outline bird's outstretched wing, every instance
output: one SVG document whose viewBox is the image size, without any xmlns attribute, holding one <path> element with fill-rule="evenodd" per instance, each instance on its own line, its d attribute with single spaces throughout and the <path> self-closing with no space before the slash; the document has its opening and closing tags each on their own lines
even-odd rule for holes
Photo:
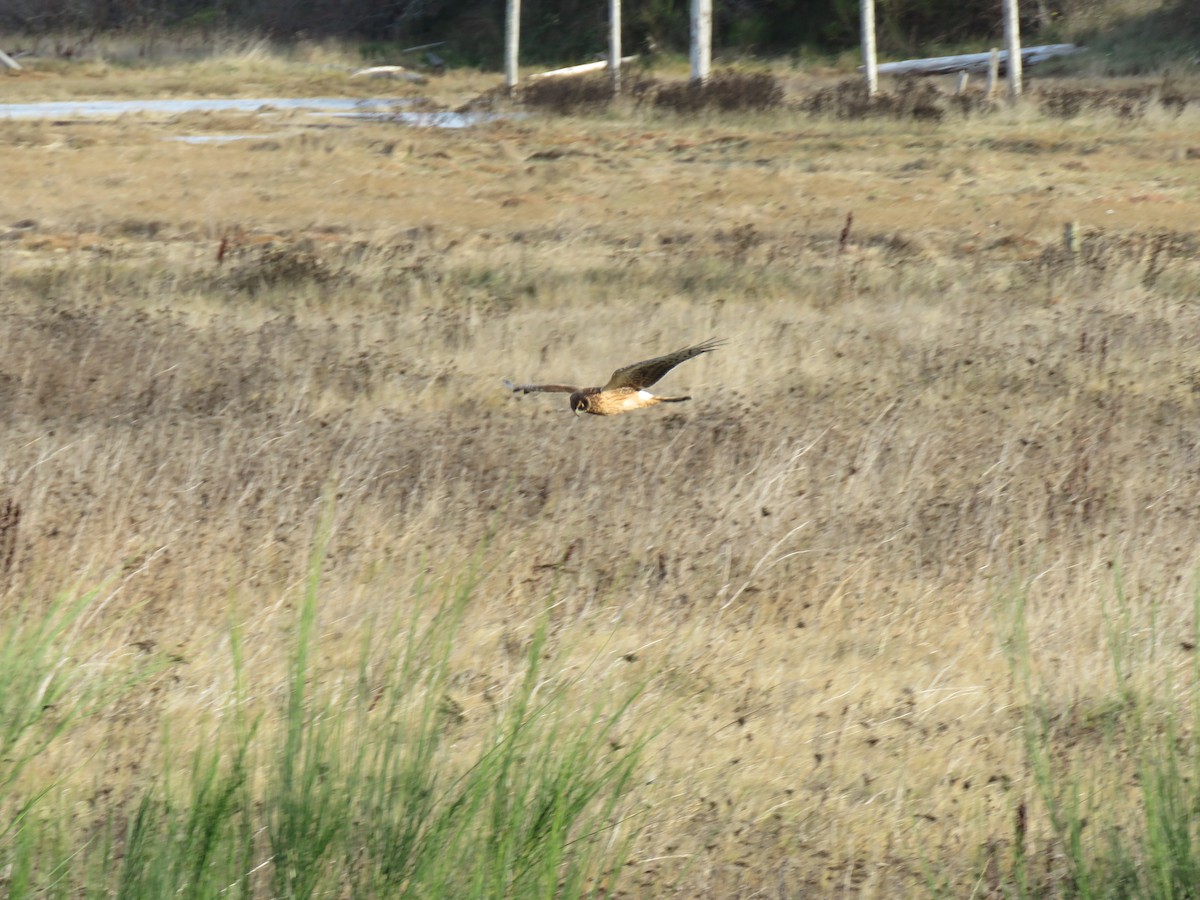
<svg viewBox="0 0 1200 900">
<path fill-rule="evenodd" d="M 506 378 L 503 381 L 504 386 L 515 393 L 527 394 L 533 392 L 561 392 L 572 393 L 580 389 L 573 386 L 558 384 L 516 384 Z"/>
<path fill-rule="evenodd" d="M 674 367 L 687 360 L 715 349 L 725 342 L 719 339 L 711 339 L 702 343 L 662 356 L 629 365 L 616 370 L 602 390 L 607 391 L 626 387 L 639 390 L 653 385 Z"/>
</svg>

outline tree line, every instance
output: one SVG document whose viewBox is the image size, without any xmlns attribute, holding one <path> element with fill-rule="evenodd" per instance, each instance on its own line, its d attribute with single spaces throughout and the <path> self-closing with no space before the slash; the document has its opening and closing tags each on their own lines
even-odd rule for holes
<svg viewBox="0 0 1200 900">
<path fill-rule="evenodd" d="M 503 41 L 505 0 L 230 0 L 0 0 L 0 30 L 33 35 L 71 30 L 130 31 L 150 29 L 228 29 L 254 31 L 280 40 L 329 37 L 347 38 L 381 46 L 443 41 L 449 58 L 476 65 L 500 65 Z M 714 43 L 716 50 L 771 55 L 794 53 L 803 48 L 825 53 L 850 48 L 858 43 L 859 0 L 715 0 Z M 879 47 L 894 53 L 925 51 L 932 47 L 995 39 L 1001 34 L 1000 0 L 875 0 Z M 607 46 L 607 0 L 522 0 L 522 61 L 539 62 L 586 59 Z M 689 0 L 626 0 L 623 10 L 623 43 L 633 51 L 660 50 L 683 53 L 687 50 Z M 1024 0 L 1022 28 L 1035 38 L 1095 0 Z"/>
</svg>

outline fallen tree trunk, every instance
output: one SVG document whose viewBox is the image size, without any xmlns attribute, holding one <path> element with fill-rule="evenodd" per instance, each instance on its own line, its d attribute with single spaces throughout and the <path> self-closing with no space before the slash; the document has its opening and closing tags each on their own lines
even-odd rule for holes
<svg viewBox="0 0 1200 900">
<path fill-rule="evenodd" d="M 602 70 L 609 66 L 608 59 L 534 74 L 528 76 L 529 80 L 542 78 L 577 75 Z M 637 60 L 637 55 L 621 57 L 620 63 L 624 64 Z"/>
<path fill-rule="evenodd" d="M 358 70 L 349 77 L 391 78 L 404 80 L 419 84 L 427 84 L 427 79 L 419 73 L 408 71 L 405 67 L 394 65 L 381 65 Z"/>
<path fill-rule="evenodd" d="M 986 72 L 992 53 L 984 52 L 895 62 L 879 64 L 877 68 L 879 74 L 901 75 L 906 74 L 926 75 L 945 74 L 960 72 Z M 1023 66 L 1031 66 L 1051 58 L 1082 52 L 1085 48 L 1070 44 L 1057 44 L 1024 48 L 1020 54 Z M 1006 66 L 1008 51 L 999 51 L 1000 66 Z"/>
</svg>

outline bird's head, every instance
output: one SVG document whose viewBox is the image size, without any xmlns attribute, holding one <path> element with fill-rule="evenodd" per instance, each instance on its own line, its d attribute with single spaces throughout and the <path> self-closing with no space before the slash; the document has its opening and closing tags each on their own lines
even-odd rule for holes
<svg viewBox="0 0 1200 900">
<path fill-rule="evenodd" d="M 573 412 L 577 415 L 582 412 L 587 412 L 589 408 L 589 399 L 587 395 L 582 392 L 575 392 L 570 395 L 570 405 Z"/>
</svg>

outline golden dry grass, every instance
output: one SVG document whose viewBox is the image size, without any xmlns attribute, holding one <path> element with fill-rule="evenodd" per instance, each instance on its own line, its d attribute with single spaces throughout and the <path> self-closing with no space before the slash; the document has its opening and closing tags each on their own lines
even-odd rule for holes
<svg viewBox="0 0 1200 900">
<path fill-rule="evenodd" d="M 1034 658 L 1066 757 L 1100 752 L 1095 721 L 1115 696 L 1104 606 L 1120 575 L 1135 619 L 1156 624 L 1130 638 L 1155 664 L 1137 672 L 1148 691 L 1188 668 L 1197 557 L 1200 144 L 1195 103 L 1179 117 L 1044 119 L 1030 106 L 936 124 L 811 119 L 792 113 L 693 121 L 625 111 L 585 120 L 529 118 L 456 131 L 283 117 L 201 115 L 70 124 L 0 122 L 7 185 L 0 197 L 0 383 L 3 387 L 0 494 L 22 510 L 7 596 L 39 599 L 75 585 L 105 584 L 76 663 L 108 672 L 150 654 L 165 669 L 111 714 L 78 727 L 39 772 L 77 761 L 70 780 L 84 816 L 117 807 L 153 759 L 166 722 L 177 750 L 201 740 L 232 695 L 227 630 L 236 620 L 248 639 L 247 679 L 260 701 L 279 704 L 294 603 L 323 500 L 335 497 L 335 522 L 321 602 L 321 664 L 328 680 L 354 679 L 363 631 L 409 602 L 415 582 L 447 580 L 482 547 L 485 572 L 454 658 L 463 743 L 513 679 L 537 615 L 549 606 L 565 671 L 613 688 L 648 680 L 630 727 L 658 728 L 636 800 L 646 819 L 626 887 L 634 896 L 919 895 L 944 878 L 953 896 L 998 892 L 1017 805 L 1035 801 L 1019 733 L 1023 695 L 1000 648 L 1011 598 L 1024 593 Z M 674 371 L 664 385 L 696 396 L 691 404 L 604 420 L 571 418 L 561 395 L 515 399 L 500 388 L 501 377 L 595 383 L 617 366 L 712 336 L 729 345 Z M 180 133 L 259 133 L 243 143 L 195 146 L 165 140 Z M 1082 248 L 1072 259 L 1060 250 L 1063 223 L 1078 222 Z M 46 99 L 68 92 L 51 72 L 38 82 Z"/>
</svg>

